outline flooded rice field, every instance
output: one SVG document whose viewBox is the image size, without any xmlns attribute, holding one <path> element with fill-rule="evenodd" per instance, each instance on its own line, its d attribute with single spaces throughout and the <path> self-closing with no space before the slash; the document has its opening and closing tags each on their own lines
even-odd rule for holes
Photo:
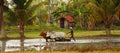
<svg viewBox="0 0 120 53">
<path fill-rule="evenodd" d="M 24 43 L 23 41 L 22 44 L 24 44 L 24 50 L 33 50 L 33 49 L 38 51 L 41 50 L 64 50 L 68 49 L 69 50 L 70 49 L 75 50 L 79 48 L 92 47 L 93 47 L 93 46 L 97 48 L 98 47 L 120 47 L 120 38 L 116 38 L 114 39 L 76 39 L 76 41 L 73 40 L 69 41 L 61 42 L 46 42 L 45 39 L 24 39 Z M 21 47 L 21 41 L 17 39 L 14 40 L 0 41 L 0 51 L 2 48 L 3 42 L 5 45 L 5 51 L 15 51 L 20 50 Z"/>
</svg>

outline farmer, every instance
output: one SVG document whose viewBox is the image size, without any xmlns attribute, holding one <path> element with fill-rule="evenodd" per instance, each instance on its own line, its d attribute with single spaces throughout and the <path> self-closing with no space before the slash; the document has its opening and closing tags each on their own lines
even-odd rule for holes
<svg viewBox="0 0 120 53">
<path fill-rule="evenodd" d="M 70 27 L 70 32 L 69 32 L 66 34 L 70 33 L 71 37 L 69 38 L 74 40 L 75 41 L 76 41 L 74 37 L 74 32 L 72 27 Z"/>
</svg>

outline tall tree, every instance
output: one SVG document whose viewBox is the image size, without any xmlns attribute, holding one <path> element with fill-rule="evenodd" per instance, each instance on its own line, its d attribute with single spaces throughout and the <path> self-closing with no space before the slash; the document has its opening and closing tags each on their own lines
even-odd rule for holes
<svg viewBox="0 0 120 53">
<path fill-rule="evenodd" d="M 36 15 L 35 11 L 36 11 L 40 4 L 31 5 L 33 0 L 12 0 L 13 6 L 12 5 L 12 9 L 7 10 L 10 11 L 8 13 L 10 17 L 11 18 L 7 18 L 13 23 L 11 24 L 17 24 L 19 29 L 19 33 L 21 38 L 20 42 L 21 42 L 20 46 L 21 44 L 21 50 L 24 50 L 24 36 L 25 38 L 24 33 L 24 26 L 28 24 L 33 24 L 36 19 Z"/>
<path fill-rule="evenodd" d="M 93 14 L 97 16 L 96 17 L 102 18 L 101 19 L 105 22 L 104 23 L 106 30 L 106 35 L 110 35 L 111 34 L 111 30 L 110 30 L 112 23 L 116 20 L 117 16 L 116 13 L 120 12 L 120 1 L 118 0 L 95 0 L 93 5 L 92 3 L 91 5 L 91 9 L 94 10 Z"/>
<path fill-rule="evenodd" d="M 4 24 L 3 13 L 4 1 L 5 0 L 0 0 L 0 27 L 1 33 L 2 37 L 1 35 L 2 38 L 6 38 L 6 36 Z M 5 50 L 6 42 L 6 40 L 3 40 L 2 43 L 1 53 L 2 52 L 6 51 Z"/>
<path fill-rule="evenodd" d="M 39 4 L 38 4 L 31 6 L 31 4 L 33 0 L 13 0 L 13 3 L 16 5 L 14 6 L 13 7 L 14 10 L 10 10 L 9 12 L 10 16 L 11 16 L 13 17 L 9 18 L 11 21 L 18 25 L 19 29 L 20 36 L 23 37 L 24 37 L 24 26 L 28 24 L 29 22 L 29 24 L 33 24 L 33 22 L 36 18 L 36 13 L 35 12 L 39 6 Z"/>
</svg>

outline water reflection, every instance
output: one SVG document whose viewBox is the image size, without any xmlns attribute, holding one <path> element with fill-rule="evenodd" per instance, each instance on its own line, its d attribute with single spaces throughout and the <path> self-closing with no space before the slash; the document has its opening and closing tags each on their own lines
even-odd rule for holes
<svg viewBox="0 0 120 53">
<path fill-rule="evenodd" d="M 8 40 L 6 43 L 6 50 L 4 51 L 11 51 L 20 50 L 20 40 Z"/>
<path fill-rule="evenodd" d="M 80 46 L 85 45 L 89 43 L 96 43 L 109 41 L 114 42 L 119 42 L 119 43 L 116 44 L 120 45 L 120 40 L 119 38 L 117 39 L 79 39 L 75 41 L 74 40 L 67 42 L 45 42 L 45 39 L 25 39 L 21 40 L 24 42 L 22 43 L 23 45 L 22 49 L 26 50 L 30 50 L 34 49 L 39 51 L 40 50 L 59 50 L 67 48 L 78 47 L 80 44 Z M 0 42 L 0 50 L 4 49 L 5 47 L 5 51 L 12 51 L 21 50 L 21 41 L 16 39 L 16 40 L 1 41 Z"/>
</svg>

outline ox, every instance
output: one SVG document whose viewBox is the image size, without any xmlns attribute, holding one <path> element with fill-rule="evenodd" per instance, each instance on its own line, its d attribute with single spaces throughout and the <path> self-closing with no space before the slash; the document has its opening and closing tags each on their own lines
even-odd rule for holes
<svg viewBox="0 0 120 53">
<path fill-rule="evenodd" d="M 49 39 L 53 41 L 56 41 L 65 40 L 64 35 L 66 34 L 63 32 L 41 32 L 40 35 L 41 36 L 45 39 L 46 39 L 46 42 L 48 42 L 48 38 Z"/>
</svg>

